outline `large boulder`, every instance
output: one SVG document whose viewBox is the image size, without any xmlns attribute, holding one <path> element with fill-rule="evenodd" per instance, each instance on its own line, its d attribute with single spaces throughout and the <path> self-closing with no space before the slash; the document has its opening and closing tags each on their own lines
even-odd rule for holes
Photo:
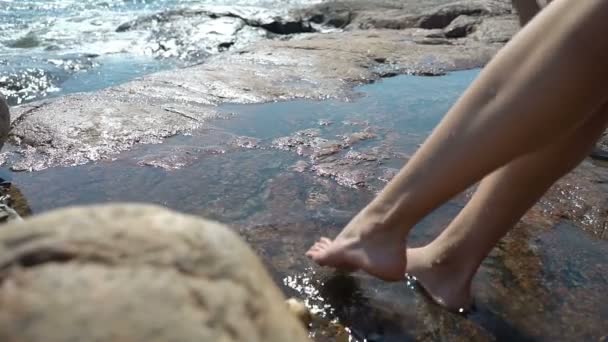
<svg viewBox="0 0 608 342">
<path fill-rule="evenodd" d="M 42 215 L 23 222 L 3 226 L 0 233 L 0 341 L 306 341 L 306 334 L 300 322 L 288 312 L 281 294 L 256 256 L 231 230 L 219 224 L 202 219 L 172 212 L 164 208 L 148 205 L 117 204 L 101 206 L 65 209 Z"/>
</svg>

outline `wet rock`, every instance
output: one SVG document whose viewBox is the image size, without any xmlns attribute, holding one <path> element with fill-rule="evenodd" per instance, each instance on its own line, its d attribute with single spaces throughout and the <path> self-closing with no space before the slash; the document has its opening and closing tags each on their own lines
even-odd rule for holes
<svg viewBox="0 0 608 342">
<path fill-rule="evenodd" d="M 18 186 L 10 182 L 5 181 L 4 183 L 0 183 L 0 196 L 2 199 L 2 203 L 11 209 L 12 213 L 9 213 L 9 217 L 18 219 L 27 217 L 32 214 L 32 209 L 31 209 L 27 199 L 22 192 Z"/>
<path fill-rule="evenodd" d="M 290 14 L 285 11 L 279 9 L 275 10 L 261 7 L 247 6 L 203 6 L 199 8 L 189 9 L 170 10 L 139 18 L 133 21 L 122 24 L 117 28 L 117 32 L 121 32 L 148 27 L 161 23 L 181 21 L 185 18 L 200 17 L 214 19 L 223 17 L 240 19 L 246 24 L 253 27 L 260 27 L 265 29 L 272 33 L 279 34 L 289 34 L 311 32 L 312 28 L 299 16 Z"/>
<path fill-rule="evenodd" d="M 230 17 L 184 16 L 183 15 L 171 16 L 147 29 L 149 33 L 146 46 L 147 51 L 153 55 L 165 58 L 176 58 L 195 62 L 213 54 L 223 52 L 231 48 L 237 48 L 267 37 L 266 33 L 246 25 L 244 21 L 238 18 Z"/>
<path fill-rule="evenodd" d="M 137 164 L 141 166 L 147 166 L 159 168 L 169 171 L 181 169 L 191 165 L 198 160 L 206 157 L 226 153 L 226 150 L 220 147 L 205 147 L 205 148 L 190 146 L 175 146 L 168 148 L 160 148 L 160 150 L 152 154 L 148 154 L 137 159 Z"/>
<path fill-rule="evenodd" d="M 318 163 L 313 165 L 312 169 L 318 176 L 325 177 L 329 177 L 335 180 L 339 184 L 347 187 L 358 188 L 366 187 L 368 182 L 372 177 L 372 173 L 367 170 L 359 168 L 352 168 L 353 164 L 349 162 L 341 160 L 331 160 Z"/>
<path fill-rule="evenodd" d="M 448 2 L 439 0 L 415 1 L 410 0 L 404 1 L 385 0 L 379 1 L 345 0 L 341 1 L 324 2 L 299 11 L 298 13 L 313 22 L 334 27 L 352 29 L 368 29 L 372 28 L 387 29 L 404 29 L 411 28 L 442 29 L 446 27 L 456 18 L 461 15 L 483 17 L 507 15 L 511 13 L 511 7 L 510 2 L 501 0 L 457 1 Z"/>
<path fill-rule="evenodd" d="M 387 146 L 375 146 L 357 150 L 352 149 L 363 141 L 377 137 L 370 127 L 363 123 L 360 125 L 367 126 L 363 130 L 339 136 L 340 140 L 327 139 L 320 136 L 322 131 L 316 128 L 307 129 L 296 132 L 290 136 L 277 138 L 272 143 L 271 147 L 294 152 L 301 156 L 309 157 L 310 164 L 301 160 L 291 168 L 292 171 L 303 172 L 309 170 L 319 177 L 332 179 L 342 186 L 353 188 L 368 188 L 376 183 L 378 167 L 383 161 L 392 157 Z"/>
<path fill-rule="evenodd" d="M 447 71 L 481 66 L 495 53 L 498 47 L 484 45 L 474 41 L 469 41 L 457 46 L 434 45 L 421 45 L 407 39 L 408 35 L 414 36 L 416 30 L 407 32 L 383 31 L 338 32 L 325 34 L 312 34 L 285 41 L 268 41 L 238 52 L 210 58 L 205 64 L 193 67 L 183 72 L 163 72 L 117 87 L 123 91 L 145 92 L 153 96 L 169 96 L 195 102 L 220 103 L 225 102 L 248 103 L 305 98 L 323 99 L 330 97 L 343 98 L 350 95 L 351 87 L 356 84 L 368 82 L 387 75 L 387 70 L 373 69 L 379 64 L 375 61 L 380 58 L 391 61 L 389 73 L 435 74 Z M 346 39 L 354 43 L 342 47 L 337 43 Z"/>
<path fill-rule="evenodd" d="M 313 149 L 311 157 L 313 160 L 333 155 L 338 153 L 346 147 L 347 145 L 341 142 L 333 140 L 327 140 L 327 141 L 320 143 L 315 146 L 312 146 Z"/>
<path fill-rule="evenodd" d="M 330 203 L 330 199 L 328 195 L 322 192 L 318 191 L 309 191 L 308 196 L 305 201 L 306 207 L 308 210 L 312 210 L 317 209 L 321 207 L 325 207 Z"/>
<path fill-rule="evenodd" d="M 486 43 L 494 44 L 495 43 L 507 43 L 511 38 L 519 29 L 519 25 L 514 16 L 504 16 L 502 17 L 492 17 L 484 18 L 477 26 L 475 32 L 470 35 L 470 38 Z"/>
<path fill-rule="evenodd" d="M 124 205 L 72 208 L 45 214 L 18 224 L 10 224 L 0 229 L 0 255 L 4 266 L 1 271 L 0 298 L 3 304 L 0 310 L 0 334 L 3 341 L 127 340 L 132 341 L 307 341 L 305 330 L 285 306 L 283 297 L 254 253 L 229 229 L 219 224 L 190 216 L 181 215 L 156 206 Z"/>
<path fill-rule="evenodd" d="M 454 19 L 444 30 L 445 37 L 450 38 L 460 38 L 465 37 L 474 31 L 476 26 L 480 21 L 478 18 L 465 15 L 461 15 Z"/>
<path fill-rule="evenodd" d="M 608 224 L 608 199 L 605 194 L 608 190 L 608 168 L 594 165 L 587 160 L 577 168 L 554 185 L 534 208 L 530 211 L 526 217 L 528 221 L 540 226 L 546 226 L 555 224 L 561 220 L 568 220 L 597 238 L 608 240 L 607 228 Z"/>
<path fill-rule="evenodd" d="M 306 171 L 309 167 L 310 165 L 306 161 L 300 160 L 290 167 L 290 170 L 296 172 L 302 172 Z"/>
<path fill-rule="evenodd" d="M 376 154 L 367 152 L 360 152 L 352 150 L 350 150 L 345 154 L 345 158 L 357 161 L 374 161 L 378 160 L 378 156 Z"/>
<path fill-rule="evenodd" d="M 385 161 L 395 157 L 385 146 L 374 146 L 376 147 L 366 148 L 355 150 L 349 147 L 347 151 L 337 155 L 318 157 L 313 156 L 311 169 L 318 177 L 327 177 L 333 179 L 340 185 L 353 188 L 367 188 L 371 190 L 379 190 L 382 186 L 377 180 L 384 180 L 386 168 L 380 168 Z"/>
<path fill-rule="evenodd" d="M 163 57 L 176 57 L 182 59 L 198 59 L 234 48 L 240 48 L 258 40 L 270 38 L 274 35 L 286 35 L 298 33 L 313 32 L 312 28 L 308 22 L 299 17 L 290 15 L 286 11 L 244 6 L 207 6 L 198 8 L 191 8 L 166 11 L 143 17 L 121 24 L 115 31 L 124 32 L 135 30 L 146 30 L 150 32 L 148 39 L 148 48 L 151 53 Z"/>
<path fill-rule="evenodd" d="M 165 103 L 160 103 L 141 95 L 118 93 L 108 90 L 96 93 L 71 95 L 54 100 L 23 106 L 15 110 L 15 120 L 11 134 L 12 141 L 22 149 L 18 150 L 20 155 L 12 164 L 12 170 L 40 170 L 53 166 L 62 166 L 77 165 L 106 158 L 117 153 L 128 149 L 138 143 L 159 143 L 164 138 L 199 127 L 202 122 L 215 114 L 213 108 L 176 103 L 167 98 Z"/>
<path fill-rule="evenodd" d="M 342 138 L 344 142 L 347 146 L 351 146 L 361 141 L 372 139 L 376 137 L 376 135 L 368 128 L 366 128 L 366 130 L 359 132 L 355 132 L 349 135 L 345 136 L 342 137 Z"/>
<path fill-rule="evenodd" d="M 233 143 L 237 146 L 237 147 L 249 149 L 255 148 L 259 148 L 261 140 L 256 138 L 244 136 L 240 136 L 236 138 L 235 139 Z"/>
<path fill-rule="evenodd" d="M 320 133 L 320 129 L 307 129 L 299 131 L 290 136 L 277 138 L 273 140 L 272 145 L 275 148 L 285 150 L 290 150 L 294 149 L 299 151 L 299 154 L 304 155 L 304 148 L 318 148 L 320 145 L 328 142 L 328 140 L 323 138 L 319 137 Z"/>
<path fill-rule="evenodd" d="M 417 27 L 429 29 L 446 28 L 454 20 L 460 16 L 493 16 L 511 14 L 511 8 L 509 3 L 502 1 L 459 1 L 440 6 L 428 11 L 422 15 L 417 24 Z"/>
<path fill-rule="evenodd" d="M 382 174 L 377 178 L 380 180 L 384 182 L 388 182 L 390 181 L 398 174 L 399 170 L 400 169 L 392 168 L 385 168 L 384 170 L 383 168 Z"/>
<path fill-rule="evenodd" d="M 38 36 L 33 32 L 30 32 L 25 35 L 15 40 L 5 42 L 4 44 L 9 47 L 16 48 L 21 48 L 23 49 L 32 48 L 36 47 L 40 45 L 40 40 Z"/>
<path fill-rule="evenodd" d="M 313 161 L 337 154 L 346 148 L 354 145 L 361 141 L 373 138 L 375 135 L 368 130 L 359 132 L 355 132 L 345 136 L 340 136 L 341 141 L 328 139 L 320 137 L 320 130 L 313 128 L 295 132 L 290 136 L 278 138 L 274 139 L 271 146 L 278 149 L 295 151 L 299 156 L 309 156 Z"/>
<path fill-rule="evenodd" d="M 293 314 L 307 327 L 312 321 L 312 315 L 310 311 L 303 302 L 298 300 L 294 298 L 289 298 L 286 302 L 287 307 L 289 311 Z"/>
<path fill-rule="evenodd" d="M 31 212 L 23 196 L 19 190 L 8 181 L 0 177 L 0 224 L 4 224 L 9 222 L 20 221 L 22 220 L 22 216 L 29 215 Z"/>
</svg>

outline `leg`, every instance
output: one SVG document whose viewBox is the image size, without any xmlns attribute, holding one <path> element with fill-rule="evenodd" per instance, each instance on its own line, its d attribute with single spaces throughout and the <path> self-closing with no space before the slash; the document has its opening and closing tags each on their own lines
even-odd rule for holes
<svg viewBox="0 0 608 342">
<path fill-rule="evenodd" d="M 377 198 L 358 214 L 335 240 L 321 239 L 306 254 L 319 264 L 351 269 L 361 269 L 384 280 L 398 280 L 403 278 L 406 262 L 404 253 L 405 239 L 412 226 L 432 210 L 494 170 L 520 156 L 540 149 L 566 134 L 584 121 L 589 113 L 599 106 L 608 87 L 608 63 L 597 63 L 608 59 L 608 40 L 594 38 L 608 30 L 608 22 L 604 18 L 608 11 L 608 1 L 592 0 L 581 2 L 557 0 L 523 29 L 497 55 L 453 107 L 416 154 Z"/>
<path fill-rule="evenodd" d="M 467 308 L 470 301 L 470 288 L 472 279 L 481 263 L 496 244 L 538 200 L 552 184 L 577 165 L 585 157 L 604 130 L 608 122 L 608 105 L 597 112 L 581 127 L 566 138 L 535 153 L 523 156 L 494 172 L 483 180 L 472 199 L 446 229 L 432 242 L 423 248 L 407 249 L 407 271 L 418 278 L 419 282 L 438 303 L 454 310 L 462 307 Z"/>
</svg>

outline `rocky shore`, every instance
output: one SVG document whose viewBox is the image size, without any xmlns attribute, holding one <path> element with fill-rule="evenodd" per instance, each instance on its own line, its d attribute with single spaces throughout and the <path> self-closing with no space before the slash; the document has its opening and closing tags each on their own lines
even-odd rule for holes
<svg viewBox="0 0 608 342">
<path fill-rule="evenodd" d="M 519 28 L 509 0 L 378 0 L 338 0 L 287 10 L 209 6 L 159 12 L 120 24 L 115 32 L 149 31 L 145 42 L 157 58 L 179 58 L 193 62 L 193 66 L 152 74 L 96 92 L 70 94 L 10 108 L 0 101 L 0 144 L 6 142 L 0 161 L 1 166 L 40 178 L 34 195 L 52 197 L 50 208 L 72 203 L 52 180 L 74 176 L 71 193 L 89 191 L 83 201 L 103 201 L 124 197 L 130 191 L 129 180 L 142 178 L 146 200 L 165 205 L 166 197 L 189 206 L 181 209 L 232 223 L 232 228 L 155 206 L 122 204 L 64 209 L 0 227 L 0 340 L 148 340 L 305 341 L 307 333 L 286 309 L 279 289 L 302 298 L 324 316 L 326 327 L 313 327 L 308 336 L 317 341 L 398 339 L 442 340 L 528 340 L 566 336 L 575 340 L 595 336 L 606 314 L 597 299 L 606 290 L 606 267 L 597 261 L 608 241 L 608 168 L 589 159 L 554 186 L 494 251 L 479 276 L 486 285 L 475 295 L 482 310 L 468 318 L 454 317 L 403 292 L 403 284 L 385 284 L 362 276 L 351 277 L 314 271 L 302 253 L 316 235 L 334 233 L 393 176 L 410 155 L 396 148 L 405 141 L 414 150 L 422 135 L 402 137 L 396 129 L 379 128 L 365 121 L 323 119 L 267 140 L 215 129 L 215 123 L 236 119 L 220 108 L 231 103 L 252 105 L 293 100 L 319 100 L 354 101 L 359 95 L 354 87 L 403 74 L 437 77 L 453 71 L 483 67 Z M 423 232 L 413 237 L 415 244 L 438 232 L 469 198 L 469 190 L 423 221 Z M 161 184 L 171 177 L 189 178 L 190 182 Z M 23 216 L 32 211 L 20 201 L 15 208 Z M 210 157 L 224 158 L 215 164 L 202 162 Z M 239 240 L 234 231 L 250 244 L 255 253 Z M 606 136 L 597 146 L 608 148 Z M 303 316 L 302 307 L 290 302 Z M 569 242 L 577 248 L 560 248 Z M 10 196 L 22 196 L 15 188 Z M 56 170 L 77 170 L 73 174 Z"/>
<path fill-rule="evenodd" d="M 221 50 L 223 45 L 226 51 L 211 56 L 202 64 L 188 68 L 158 73 L 124 84 L 93 93 L 77 94 L 27 104 L 14 109 L 11 142 L 17 147 L 2 158 L 11 160 L 11 169 L 33 171 L 55 166 L 70 166 L 108 158 L 137 144 L 161 142 L 163 138 L 195 129 L 216 116 L 215 106 L 224 103 L 253 103 L 305 98 L 314 99 L 349 98 L 353 86 L 400 74 L 440 75 L 449 71 L 483 66 L 518 28 L 508 1 L 485 0 L 446 3 L 442 1 L 400 2 L 335 1 L 289 12 L 284 18 L 253 11 L 237 11 L 224 8 L 161 13 L 121 25 L 118 30 L 123 31 L 156 23 L 153 27 L 173 27 L 173 24 L 212 17 L 241 22 L 227 34 L 219 35 L 225 39 L 206 42 Z M 274 39 L 248 44 L 235 43 L 241 36 L 244 27 L 260 30 Z M 189 50 L 193 44 L 177 44 Z"/>
</svg>

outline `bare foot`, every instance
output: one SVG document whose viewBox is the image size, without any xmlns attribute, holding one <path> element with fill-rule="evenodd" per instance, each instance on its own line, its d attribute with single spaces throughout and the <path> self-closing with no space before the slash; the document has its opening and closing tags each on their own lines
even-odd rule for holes
<svg viewBox="0 0 608 342">
<path fill-rule="evenodd" d="M 459 266 L 457 260 L 452 260 L 438 261 L 428 247 L 421 248 L 411 248 L 407 249 L 406 254 L 408 262 L 407 267 L 407 274 L 416 278 L 419 284 L 433 301 L 451 311 L 461 313 L 469 311 L 472 305 L 472 301 L 470 293 L 471 281 L 472 275 Z"/>
<path fill-rule="evenodd" d="M 404 237 L 398 233 L 375 225 L 362 223 L 366 219 L 356 218 L 333 240 L 323 237 L 310 248 L 306 255 L 321 266 L 327 266 L 346 271 L 362 270 L 376 277 L 386 281 L 398 281 L 404 279 L 406 266 L 406 257 L 403 251 L 406 246 Z"/>
</svg>

